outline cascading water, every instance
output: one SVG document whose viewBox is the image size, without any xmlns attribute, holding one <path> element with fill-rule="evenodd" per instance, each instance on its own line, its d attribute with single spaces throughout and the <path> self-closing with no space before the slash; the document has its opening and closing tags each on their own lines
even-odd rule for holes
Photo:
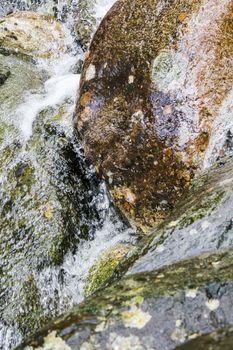
<svg viewBox="0 0 233 350">
<path fill-rule="evenodd" d="M 128 228 L 117 215 L 112 205 L 104 184 L 98 180 L 93 169 L 86 161 L 72 126 L 72 118 L 80 76 L 76 64 L 82 59 L 83 49 L 67 34 L 67 43 L 70 51 L 57 59 L 38 60 L 34 62 L 25 61 L 13 55 L 5 56 L 0 55 L 0 65 L 6 63 L 12 75 L 4 85 L 0 87 L 1 119 L 0 132 L 1 148 L 0 197 L 0 260 L 0 312 L 1 316 L 0 329 L 0 349 L 9 350 L 19 343 L 23 335 L 28 334 L 51 318 L 61 313 L 83 299 L 83 289 L 88 270 L 103 251 L 124 242 L 133 242 L 133 230 Z M 34 10 L 46 13 L 54 12 L 59 19 L 63 21 L 67 31 L 74 32 L 77 9 L 82 1 L 21 1 L 0 1 L 0 15 L 5 15 L 11 12 L 23 10 Z M 85 11 L 89 11 L 95 27 L 114 1 L 107 1 L 88 2 Z"/>
</svg>

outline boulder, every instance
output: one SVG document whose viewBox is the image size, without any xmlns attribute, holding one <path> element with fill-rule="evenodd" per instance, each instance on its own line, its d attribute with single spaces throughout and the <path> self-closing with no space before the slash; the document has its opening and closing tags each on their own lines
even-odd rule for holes
<svg viewBox="0 0 233 350">
<path fill-rule="evenodd" d="M 65 33 L 61 24 L 51 17 L 32 12 L 26 12 L 22 11 L 8 15 L 0 20 L 0 49 L 30 57 L 43 58 L 55 58 L 60 56 L 60 54 L 66 52 L 65 39 Z"/>
<path fill-rule="evenodd" d="M 76 114 L 76 126 L 82 140 L 87 158 L 94 164 L 101 177 L 106 180 L 115 203 L 132 223 L 146 232 L 160 223 L 175 205 L 198 171 L 209 166 L 219 157 L 231 150 L 233 59 L 233 44 L 231 37 L 233 33 L 232 14 L 232 1 L 196 0 L 165 2 L 161 0 L 118 0 L 98 28 L 90 47 L 90 51 L 84 65 Z"/>
<path fill-rule="evenodd" d="M 224 326 L 233 324 L 232 311 L 233 313 L 232 301 L 233 283 L 232 264 L 233 250 L 219 254 L 205 255 L 164 268 L 157 271 L 126 276 L 119 282 L 100 292 L 49 325 L 30 340 L 24 343 L 17 349 L 32 350 L 52 349 L 79 350 L 129 350 L 133 349 L 142 350 L 171 350 L 182 344 L 203 334 L 207 334 Z"/>
<path fill-rule="evenodd" d="M 229 158 L 218 163 L 199 177 L 193 184 L 174 211 L 150 237 L 145 237 L 139 245 L 118 261 L 118 265 L 112 270 L 111 263 L 117 255 L 113 250 L 108 270 L 107 259 L 102 258 L 91 270 L 89 280 L 97 291 L 68 313 L 50 323 L 17 349 L 59 349 L 59 343 L 64 349 L 97 350 L 123 350 L 138 349 L 171 350 L 183 345 L 180 349 L 202 349 L 202 344 L 214 344 L 217 337 L 213 341 L 210 333 L 217 332 L 221 344 L 227 344 L 232 338 L 231 328 L 233 324 L 232 312 L 233 272 L 232 258 L 233 254 L 232 206 L 233 198 L 233 159 Z M 107 281 L 105 271 L 109 271 Z"/>
</svg>

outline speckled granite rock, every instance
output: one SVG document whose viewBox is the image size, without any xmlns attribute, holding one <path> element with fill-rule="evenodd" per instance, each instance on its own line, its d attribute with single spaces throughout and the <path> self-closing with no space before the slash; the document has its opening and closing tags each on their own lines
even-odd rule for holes
<svg viewBox="0 0 233 350">
<path fill-rule="evenodd" d="M 198 169 L 209 166 L 220 155 L 224 154 L 231 146 L 232 113 L 233 49 L 232 0 L 226 0 L 219 2 L 212 0 L 191 0 L 185 1 L 175 0 L 168 2 L 161 0 L 119 0 L 105 18 L 94 37 L 83 69 L 79 101 L 77 108 L 76 124 L 82 138 L 86 154 L 96 167 L 100 174 L 107 182 L 116 204 L 129 219 L 133 223 L 146 232 L 161 222 L 180 197 Z"/>
</svg>

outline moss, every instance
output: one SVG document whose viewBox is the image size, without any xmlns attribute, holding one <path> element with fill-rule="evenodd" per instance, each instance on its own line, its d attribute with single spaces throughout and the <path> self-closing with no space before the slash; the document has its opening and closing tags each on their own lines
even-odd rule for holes
<svg viewBox="0 0 233 350">
<path fill-rule="evenodd" d="M 85 297 L 91 294 L 104 285 L 111 275 L 114 270 L 121 260 L 129 251 L 131 247 L 121 244 L 114 248 L 109 250 L 102 255 L 94 264 L 89 270 L 88 275 L 84 289 Z"/>
<path fill-rule="evenodd" d="M 11 182 L 9 181 L 15 182 L 15 186 L 11 189 L 11 199 L 14 201 L 22 197 L 27 193 L 29 193 L 32 187 L 36 180 L 36 175 L 35 170 L 32 164 L 28 163 L 24 163 L 22 162 L 17 164 L 15 168 L 10 173 L 8 176 L 8 181 Z"/>
<path fill-rule="evenodd" d="M 224 190 L 219 192 L 215 193 L 209 195 L 207 194 L 203 196 L 205 198 L 199 198 L 199 201 L 192 206 L 191 207 L 181 218 L 176 226 L 182 228 L 190 225 L 196 221 L 201 219 L 208 215 L 216 208 L 223 198 L 225 193 L 224 194 Z"/>
<path fill-rule="evenodd" d="M 46 322 L 46 317 L 43 316 L 44 311 L 41 302 L 40 297 L 40 293 L 35 280 L 33 274 L 30 274 L 27 280 L 23 282 L 22 286 L 19 292 L 19 296 L 18 300 L 20 307 L 16 312 L 16 309 L 14 314 L 15 320 L 18 324 L 20 329 L 24 334 L 29 332 L 33 329 L 40 327 L 43 322 Z"/>
</svg>

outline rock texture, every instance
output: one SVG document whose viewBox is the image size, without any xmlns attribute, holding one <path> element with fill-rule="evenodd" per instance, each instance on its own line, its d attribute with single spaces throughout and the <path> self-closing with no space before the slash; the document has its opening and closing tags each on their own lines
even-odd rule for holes
<svg viewBox="0 0 233 350">
<path fill-rule="evenodd" d="M 0 67 L 0 86 L 4 84 L 7 79 L 8 79 L 10 75 L 10 71 L 7 67 L 1 66 Z"/>
<path fill-rule="evenodd" d="M 101 289 L 65 315 L 54 321 L 17 349 L 27 350 L 56 348 L 56 344 L 63 344 L 64 349 L 97 350 L 129 350 L 133 349 L 144 350 L 171 350 L 183 344 L 179 349 L 205 349 L 202 344 L 209 344 L 218 350 L 217 336 L 209 333 L 217 332 L 220 344 L 224 345 L 221 350 L 229 349 L 227 345 L 232 337 L 231 328 L 233 324 L 232 312 L 233 272 L 232 260 L 233 256 L 232 204 L 233 200 L 233 160 L 229 159 L 220 163 L 198 178 L 184 197 L 179 206 L 151 237 L 146 237 L 139 246 L 127 254 L 112 274 L 104 288 L 101 277 L 101 264 L 95 267 L 96 280 L 95 289 L 98 285 Z"/>
<path fill-rule="evenodd" d="M 232 296 L 233 286 L 232 263 L 232 251 L 225 253 L 204 256 L 188 261 L 184 261 L 155 272 L 132 275 L 122 279 L 121 281 L 93 297 L 56 321 L 38 334 L 33 340 L 29 341 L 17 349 L 39 349 L 96 350 L 129 350 L 133 349 L 144 350 L 168 350 L 175 349 L 177 345 L 182 344 L 202 334 L 210 332 L 227 324 L 233 325 L 232 311 Z M 58 347 L 58 344 L 63 344 L 63 347 Z"/>
<path fill-rule="evenodd" d="M 76 124 L 83 141 L 86 155 L 93 163 L 100 174 L 107 182 L 115 202 L 130 221 L 146 232 L 161 222 L 188 186 L 197 169 L 208 166 L 218 157 L 231 148 L 232 109 L 233 49 L 232 0 L 217 2 L 213 0 L 191 0 L 185 1 L 175 0 L 168 2 L 160 0 L 119 0 L 105 18 L 94 37 L 83 70 L 77 111 Z"/>
<path fill-rule="evenodd" d="M 33 57 L 45 58 L 58 57 L 66 50 L 64 41 L 65 35 L 62 25 L 51 17 L 32 12 L 17 12 L 19 13 L 14 13 L 5 17 L 0 20 L 0 48 L 11 52 Z"/>
<path fill-rule="evenodd" d="M 228 328 L 213 332 L 207 335 L 198 337 L 195 339 L 182 346 L 177 348 L 176 350 L 207 350 L 230 350 L 232 349 L 233 339 L 233 327 Z"/>
<path fill-rule="evenodd" d="M 74 101 L 70 98 L 60 102 L 54 107 L 47 107 L 40 111 L 36 104 L 41 97 L 40 92 L 47 77 L 47 73 L 41 70 L 29 60 L 23 60 L 15 55 L 6 56 L 0 55 L 0 66 L 8 66 L 11 74 L 4 84 L 0 86 L 0 237 L 0 348 L 6 349 L 14 347 L 22 337 L 36 329 L 52 318 L 56 316 L 73 303 L 73 298 L 62 291 L 70 276 L 65 276 L 63 268 L 64 256 L 69 252 L 75 253 L 80 243 L 92 238 L 98 224 L 102 223 L 102 218 L 94 203 L 100 192 L 99 183 L 94 174 L 90 174 L 88 168 L 80 154 L 78 154 L 76 140 L 70 136 L 66 126 L 72 119 L 72 114 Z M 30 137 L 26 143 L 22 134 L 23 118 L 26 113 L 30 113 L 27 108 L 16 114 L 23 105 L 25 94 L 36 98 L 29 100 L 31 109 L 35 108 L 39 111 L 32 125 Z M 25 125 L 30 128 L 30 119 Z"/>
</svg>

